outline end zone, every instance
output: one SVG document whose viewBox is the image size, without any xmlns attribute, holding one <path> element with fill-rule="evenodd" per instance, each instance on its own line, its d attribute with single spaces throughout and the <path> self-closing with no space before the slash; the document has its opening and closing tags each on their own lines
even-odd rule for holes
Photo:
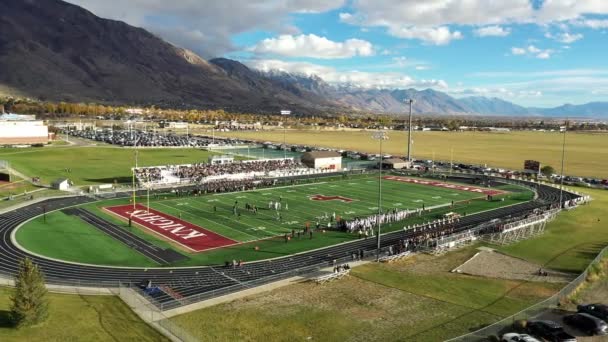
<svg viewBox="0 0 608 342">
<path fill-rule="evenodd" d="M 401 182 L 417 184 L 426 185 L 444 188 L 478 193 L 488 196 L 493 196 L 502 194 L 507 193 L 504 191 L 491 189 L 471 186 L 448 183 L 443 182 L 420 179 L 398 176 L 384 176 L 383 179 Z"/>
<path fill-rule="evenodd" d="M 239 242 L 227 238 L 208 230 L 188 222 L 156 210 L 148 208 L 138 204 L 133 209 L 133 204 L 125 205 L 106 207 L 104 209 L 127 220 L 131 219 L 135 223 L 164 237 L 192 251 L 197 252 L 235 244 Z"/>
</svg>

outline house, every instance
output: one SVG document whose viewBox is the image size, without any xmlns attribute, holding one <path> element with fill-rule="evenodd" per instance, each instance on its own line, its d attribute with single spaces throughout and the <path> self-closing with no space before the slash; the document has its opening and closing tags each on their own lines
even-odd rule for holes
<svg viewBox="0 0 608 342">
<path fill-rule="evenodd" d="M 59 178 L 61 179 L 57 179 L 51 183 L 51 187 L 54 189 L 64 191 L 70 190 L 69 189 L 72 184 L 72 183 L 69 179 L 65 178 Z"/>
<path fill-rule="evenodd" d="M 342 166 L 342 157 L 340 153 L 332 151 L 313 151 L 302 154 L 301 158 L 301 162 L 310 168 L 321 169 L 341 170 Z"/>
</svg>

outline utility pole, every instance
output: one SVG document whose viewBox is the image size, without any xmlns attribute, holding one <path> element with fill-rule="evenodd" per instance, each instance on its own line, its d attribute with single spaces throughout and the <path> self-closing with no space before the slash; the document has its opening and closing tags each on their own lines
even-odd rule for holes
<svg viewBox="0 0 608 342">
<path fill-rule="evenodd" d="M 408 144 L 407 157 L 407 161 L 410 162 L 412 161 L 411 149 L 412 137 L 412 105 L 414 101 L 413 99 L 406 99 L 406 103 L 409 103 L 409 116 L 408 137 Z"/>
<path fill-rule="evenodd" d="M 382 165 L 383 161 L 382 154 L 382 143 L 384 140 L 388 140 L 388 134 L 384 131 L 377 131 L 372 135 L 372 139 L 379 140 L 380 146 L 379 145 L 380 153 L 379 167 L 378 186 L 378 206 L 377 227 L 377 262 L 380 258 L 381 238 L 381 227 L 380 216 L 382 213 Z"/>
<path fill-rule="evenodd" d="M 564 171 L 565 150 L 566 140 L 566 135 L 569 123 L 567 119 L 565 122 L 565 126 L 563 126 L 563 130 L 561 126 L 559 131 L 563 131 L 562 151 L 561 163 L 560 188 L 559 199 L 560 205 L 560 209 L 563 208 L 563 193 Z"/>
</svg>

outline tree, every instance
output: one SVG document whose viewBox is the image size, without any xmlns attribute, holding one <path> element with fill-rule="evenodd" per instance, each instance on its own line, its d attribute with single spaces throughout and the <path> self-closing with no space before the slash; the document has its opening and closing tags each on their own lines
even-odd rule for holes
<svg viewBox="0 0 608 342">
<path fill-rule="evenodd" d="M 543 166 L 540 171 L 544 176 L 549 177 L 553 174 L 555 173 L 555 171 L 553 167 L 548 165 L 544 166 Z"/>
<path fill-rule="evenodd" d="M 48 316 L 48 302 L 46 296 L 47 291 L 45 285 L 44 276 L 36 264 L 34 264 L 31 259 L 26 257 L 20 264 L 18 273 L 15 280 L 15 292 L 11 299 L 11 306 L 10 317 L 14 326 L 18 328 L 38 324 L 44 321 Z"/>
</svg>

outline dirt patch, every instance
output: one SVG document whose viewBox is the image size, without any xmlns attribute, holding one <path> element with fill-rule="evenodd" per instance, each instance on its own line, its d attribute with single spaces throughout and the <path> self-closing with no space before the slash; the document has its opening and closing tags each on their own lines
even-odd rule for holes
<svg viewBox="0 0 608 342">
<path fill-rule="evenodd" d="M 541 276 L 537 273 L 541 267 L 540 265 L 492 251 L 483 250 L 480 251 L 467 261 L 453 270 L 453 272 L 485 277 L 505 279 L 511 279 L 554 283 L 569 282 L 575 278 L 575 275 L 542 268 L 547 274 L 546 276 Z"/>
</svg>

